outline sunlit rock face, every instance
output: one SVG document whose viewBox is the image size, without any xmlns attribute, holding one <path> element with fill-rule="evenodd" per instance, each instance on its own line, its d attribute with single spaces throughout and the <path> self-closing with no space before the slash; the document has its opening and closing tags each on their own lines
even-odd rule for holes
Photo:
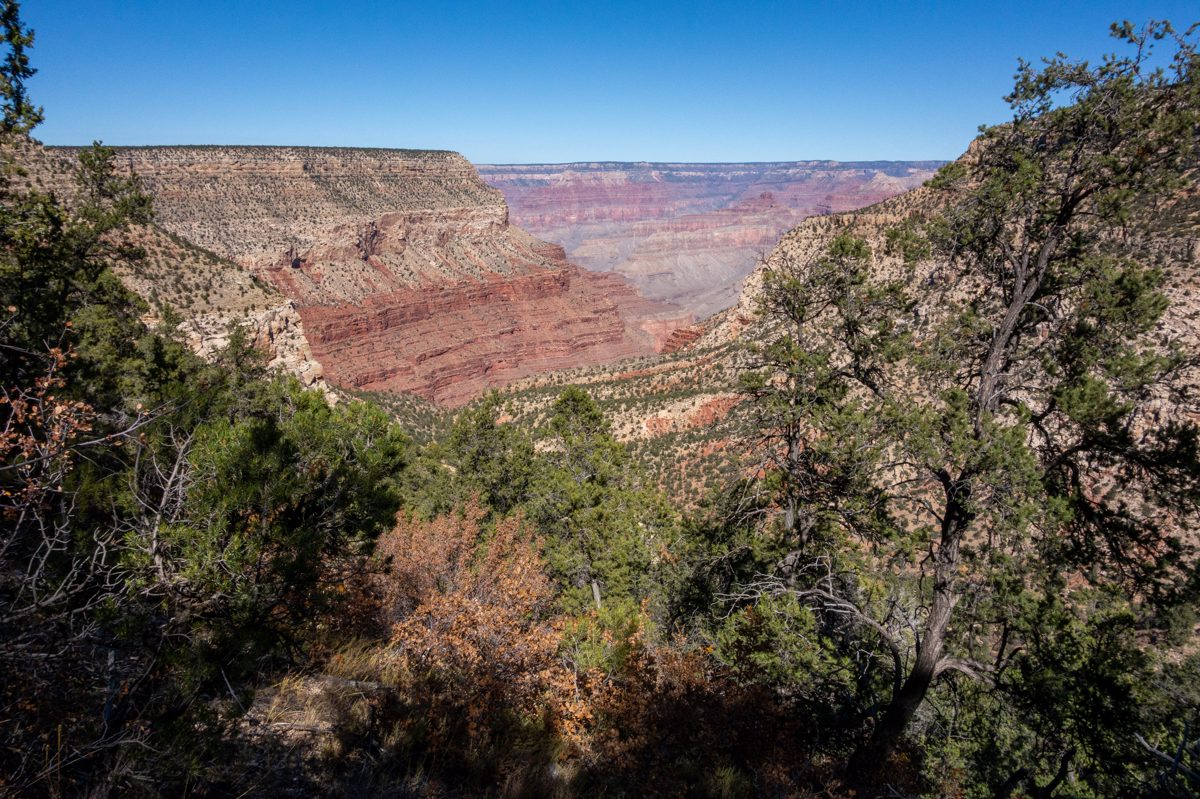
<svg viewBox="0 0 1200 799">
<path fill-rule="evenodd" d="M 643 163 L 587 163 L 540 165 L 483 165 L 478 168 L 485 181 L 503 191 L 513 224 L 563 246 L 569 259 L 594 271 L 613 271 L 629 279 L 644 296 L 678 304 L 702 319 L 737 302 L 740 283 L 783 234 L 807 217 L 858 209 L 907 191 L 929 179 L 942 162 L 806 162 L 723 164 Z"/>
<path fill-rule="evenodd" d="M 120 149 L 119 162 L 139 175 L 154 201 L 159 226 L 236 264 L 289 301 L 300 318 L 305 338 L 327 382 L 356 389 L 409 391 L 445 404 L 461 404 L 488 388 L 551 369 L 597 364 L 658 351 L 675 330 L 692 320 L 680 308 L 645 300 L 620 276 L 591 273 L 568 262 L 561 247 L 541 241 L 512 225 L 502 194 L 482 181 L 473 166 L 455 152 L 281 147 L 152 147 Z"/>
</svg>

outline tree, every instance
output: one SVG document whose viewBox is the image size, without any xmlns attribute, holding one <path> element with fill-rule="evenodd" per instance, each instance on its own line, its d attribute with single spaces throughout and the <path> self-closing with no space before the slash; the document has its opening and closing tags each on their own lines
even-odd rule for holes
<svg viewBox="0 0 1200 799">
<path fill-rule="evenodd" d="M 146 331 L 137 319 L 137 301 L 105 272 L 114 259 L 136 253 L 121 246 L 124 227 L 149 219 L 149 202 L 133 180 L 114 177 L 110 152 L 97 147 L 82 158 L 70 207 L 20 181 L 41 149 L 27 137 L 42 117 L 25 92 L 25 80 L 33 74 L 26 52 L 34 37 L 20 22 L 18 3 L 6 1 L 0 9 L 0 25 L 6 56 L 0 69 L 3 120 L 0 124 L 0 519 L 0 664 L 5 737 L 15 742 L 0 754 L 9 787 L 18 792 L 50 777 L 97 767 L 100 752 L 116 752 L 139 736 L 122 725 L 114 705 L 126 664 L 112 645 L 112 611 L 123 604 L 127 572 L 121 559 L 123 528 L 109 523 L 114 496 L 99 499 L 93 489 L 98 482 L 112 488 L 122 446 L 134 442 L 161 413 L 138 397 L 114 406 L 87 391 L 79 379 L 92 354 L 80 333 L 90 320 L 109 319 L 122 324 L 117 348 L 135 351 Z M 52 762 L 39 752 L 39 733 L 58 729 L 58 747 Z"/>
<path fill-rule="evenodd" d="M 500 515 L 508 514 L 526 499 L 535 459 L 533 445 L 527 433 L 516 425 L 501 423 L 499 418 L 503 409 L 499 395 L 493 391 L 481 401 L 461 413 L 456 419 L 447 441 L 448 448 L 455 461 L 460 481 L 471 491 L 477 492 L 482 500 Z"/>
<path fill-rule="evenodd" d="M 23 26 L 19 14 L 19 3 L 14 0 L 4 0 L 0 10 L 0 35 L 8 51 L 0 71 L 0 105 L 3 109 L 3 120 L 0 124 L 0 134 L 26 134 L 42 121 L 41 109 L 32 105 L 26 93 L 25 81 L 37 72 L 30 66 L 26 50 L 33 42 L 33 32 Z"/>
<path fill-rule="evenodd" d="M 658 550 L 668 545 L 674 518 L 659 496 L 639 484 L 638 475 L 624 447 L 612 435 L 609 424 L 595 401 L 579 387 L 569 387 L 555 400 L 544 433 L 544 461 L 530 489 L 528 512 L 545 538 L 547 566 L 560 585 L 562 607 L 574 613 L 609 602 L 637 603 L 651 594 L 651 565 Z"/>
<path fill-rule="evenodd" d="M 926 215 L 892 232 L 882 253 L 845 228 L 820 257 L 777 261 L 766 282 L 764 306 L 778 334 L 758 351 L 765 369 L 747 385 L 758 406 L 796 554 L 754 590 L 793 593 L 824 613 L 854 619 L 860 634 L 893 665 L 892 695 L 851 762 L 851 773 L 874 771 L 897 749 L 936 682 L 954 673 L 991 681 L 1019 661 L 1021 618 L 1032 602 L 1073 593 L 1073 580 L 1148 602 L 1177 602 L 1189 589 L 1194 552 L 1180 533 L 1196 518 L 1200 489 L 1196 428 L 1183 415 L 1160 412 L 1175 403 L 1191 354 L 1157 326 L 1167 306 L 1156 255 L 1155 213 L 1180 198 L 1176 191 L 1195 164 L 1200 108 L 1194 29 L 1179 36 L 1165 23 L 1138 31 L 1127 23 L 1112 30 L 1134 52 L 1091 65 L 1057 56 L 1039 69 L 1022 62 L 1012 95 L 1013 122 L 985 130 L 966 156 L 944 169 L 924 192 Z M 890 586 L 852 566 L 862 556 L 901 575 Z M 1155 43 L 1174 45 L 1168 67 L 1153 68 Z"/>
<path fill-rule="evenodd" d="M 330 562 L 362 550 L 393 522 L 400 500 L 396 482 L 404 467 L 408 440 L 379 408 L 359 402 L 330 406 L 320 394 L 303 389 L 295 378 L 278 378 L 233 418 L 218 416 L 191 426 L 160 425 L 162 437 L 137 451 L 143 467 L 132 478 L 138 507 L 151 510 L 128 519 L 133 533 L 125 542 L 131 589 L 141 593 L 145 602 L 185 619 L 168 626 L 171 638 L 188 642 L 187 679 L 199 684 L 239 678 L 254 667 L 255 660 L 295 634 L 315 611 L 328 609 L 333 588 L 325 579 Z"/>
<path fill-rule="evenodd" d="M 457 513 L 426 522 L 402 516 L 395 530 L 381 537 L 378 553 L 387 559 L 382 577 L 385 611 L 394 621 L 387 659 L 402 666 L 389 671 L 400 676 L 398 687 L 412 705 L 402 727 L 418 729 L 440 758 L 461 756 L 478 771 L 485 760 L 523 747 L 523 757 L 530 757 L 527 739 L 542 725 L 556 726 L 573 703 L 578 703 L 577 686 L 559 651 L 561 630 L 546 617 L 553 601 L 552 586 L 542 567 L 535 533 L 520 515 L 497 520 L 492 531 L 482 529 L 484 510 L 472 501 Z"/>
</svg>

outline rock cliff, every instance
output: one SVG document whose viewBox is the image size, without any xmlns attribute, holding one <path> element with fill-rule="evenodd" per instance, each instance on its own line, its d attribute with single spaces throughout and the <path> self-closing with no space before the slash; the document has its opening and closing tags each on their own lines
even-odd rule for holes
<svg viewBox="0 0 1200 799">
<path fill-rule="evenodd" d="M 690 316 L 676 307 L 645 300 L 619 276 L 591 274 L 568 262 L 561 247 L 538 240 L 510 224 L 503 195 L 484 184 L 468 161 L 451 152 L 282 147 L 151 147 L 118 149 L 120 166 L 138 174 L 154 199 L 157 223 L 166 231 L 235 264 L 266 291 L 286 301 L 259 332 L 270 336 L 273 325 L 292 338 L 302 329 L 300 348 L 332 384 L 358 389 L 408 391 L 445 404 L 462 404 L 485 389 L 549 369 L 593 364 L 655 352 Z M 195 336 L 217 336 L 215 323 L 200 321 Z"/>
<path fill-rule="evenodd" d="M 177 320 L 177 330 L 187 344 L 203 357 L 210 357 L 228 343 L 233 326 L 241 326 L 255 346 L 266 354 L 269 365 L 295 374 L 304 385 L 324 391 L 332 398 L 321 367 L 308 344 L 302 322 L 293 302 L 254 276 L 251 271 L 154 223 L 130 230 L 130 243 L 139 246 L 146 256 L 136 263 L 118 261 L 112 268 L 125 285 L 148 301 L 150 308 L 144 321 L 153 326 L 161 323 L 160 315 L 168 306 Z M 69 208 L 74 205 L 79 188 L 75 178 L 78 148 L 47 148 L 29 140 L 10 152 L 24 171 L 29 187 L 55 194 Z"/>
<path fill-rule="evenodd" d="M 659 483 L 681 501 L 693 501 L 722 481 L 744 476 L 759 467 L 753 451 L 744 448 L 754 437 L 739 390 L 739 376 L 754 365 L 750 346 L 769 337 L 771 323 L 760 314 L 766 272 L 821 257 L 837 235 L 846 231 L 865 240 L 873 252 L 872 268 L 878 275 L 909 280 L 922 287 L 930 285 L 929 274 L 945 267 L 941 259 L 927 256 L 906 267 L 899 255 L 889 254 L 886 231 L 909 219 L 924 219 L 941 210 L 939 197 L 930 189 L 921 187 L 863 209 L 808 218 L 786 233 L 767 257 L 744 279 L 736 304 L 698 324 L 675 332 L 659 356 L 617 368 L 577 370 L 563 376 L 541 376 L 514 387 L 513 404 L 517 418 L 536 419 L 545 412 L 563 382 L 583 384 L 613 420 L 614 431 L 652 471 Z M 1177 342 L 1185 352 L 1200 352 L 1200 208 L 1200 175 L 1192 172 L 1171 202 L 1143 210 L 1127 234 L 1142 260 L 1164 271 L 1164 290 L 1170 303 L 1150 339 Z M 1192 361 L 1146 400 L 1145 427 L 1161 426 L 1180 419 L 1200 421 L 1200 366 Z M 924 291 L 914 312 L 927 317 L 937 314 L 945 295 L 936 290 Z"/>
<path fill-rule="evenodd" d="M 679 304 L 702 318 L 736 303 L 740 282 L 787 231 L 808 217 L 857 209 L 909 190 L 931 176 L 940 162 L 848 162 L 812 161 L 802 162 L 730 164 L 588 163 L 579 164 L 480 166 L 482 177 L 505 193 L 514 223 L 542 238 L 562 244 L 571 260 L 595 271 L 614 271 L 628 278 L 646 296 Z"/>
</svg>

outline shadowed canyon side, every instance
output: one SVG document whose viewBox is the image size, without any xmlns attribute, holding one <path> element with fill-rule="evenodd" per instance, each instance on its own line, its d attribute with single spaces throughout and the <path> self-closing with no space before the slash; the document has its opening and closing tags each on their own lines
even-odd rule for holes
<svg viewBox="0 0 1200 799">
<path fill-rule="evenodd" d="M 505 194 L 515 225 L 563 246 L 569 259 L 595 271 L 615 271 L 631 280 L 645 296 L 679 304 L 702 318 L 736 303 L 740 281 L 752 271 L 759 257 L 772 249 L 782 234 L 807 217 L 858 209 L 912 189 L 928 179 L 942 162 L 855 162 L 812 161 L 740 164 L 596 163 L 479 166 L 482 177 Z"/>
<path fill-rule="evenodd" d="M 568 262 L 561 247 L 543 242 L 510 225 L 502 195 L 482 182 L 468 161 L 452 152 L 280 147 L 151 147 L 119 149 L 120 164 L 138 174 L 154 200 L 159 226 L 236 263 L 295 304 L 312 352 L 332 384 L 369 390 L 408 391 L 445 404 L 458 405 L 486 390 L 549 369 L 594 364 L 655 352 L 690 317 L 680 309 L 644 299 L 620 276 L 589 273 Z"/>
</svg>

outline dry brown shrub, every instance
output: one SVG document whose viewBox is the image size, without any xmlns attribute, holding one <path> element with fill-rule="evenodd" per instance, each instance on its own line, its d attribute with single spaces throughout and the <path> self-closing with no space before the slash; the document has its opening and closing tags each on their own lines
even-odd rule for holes
<svg viewBox="0 0 1200 799">
<path fill-rule="evenodd" d="M 762 687 L 742 685 L 704 649 L 689 647 L 683 640 L 655 643 L 647 638 L 644 627 L 632 635 L 622 670 L 594 686 L 588 705 L 594 716 L 584 760 L 593 777 L 617 790 L 636 789 L 652 795 L 689 795 L 700 786 L 706 795 L 800 795 L 806 753 L 790 742 L 799 740 L 796 719 L 774 693 Z M 721 787 L 723 779 L 735 785 Z"/>
<path fill-rule="evenodd" d="M 1 387 L 0 395 L 0 462 L 15 475 L 0 492 L 0 506 L 8 520 L 15 525 L 22 516 L 46 510 L 46 495 L 57 495 L 63 479 L 74 466 L 74 448 L 80 436 L 92 430 L 95 414 L 88 404 L 59 395 L 66 390 L 66 382 L 62 374 L 73 354 L 54 347 L 47 352 L 45 372 L 35 378 L 31 387 Z"/>
<path fill-rule="evenodd" d="M 384 608 L 394 620 L 390 644 L 398 687 L 413 711 L 404 722 L 432 748 L 476 756 L 505 757 L 498 749 L 535 746 L 558 750 L 561 733 L 582 723 L 575 677 L 559 656 L 561 631 L 547 615 L 554 594 L 539 557 L 537 539 L 528 524 L 519 516 L 498 521 L 490 533 L 483 528 L 483 510 L 473 501 L 458 515 L 427 522 L 405 516 L 380 543 L 377 552 L 390 560 L 383 582 Z"/>
<path fill-rule="evenodd" d="M 407 762 L 421 762 L 433 772 L 480 785 L 524 786 L 516 793 L 631 792 L 681 796 L 699 784 L 711 795 L 796 794 L 803 752 L 793 745 L 796 721 L 769 690 L 740 685 L 705 650 L 687 647 L 683 641 L 653 642 L 645 612 L 627 639 L 610 643 L 626 653 L 609 673 L 576 669 L 564 644 L 564 628 L 572 619 L 552 617 L 553 587 L 543 569 L 534 532 L 520 516 L 501 520 L 490 530 L 478 503 L 471 503 L 458 514 L 427 521 L 402 515 L 395 529 L 381 539 L 376 551 L 383 560 L 377 593 L 392 627 L 388 645 L 347 650 L 336 658 L 342 678 L 386 685 L 394 704 L 372 692 L 380 738 Z"/>
</svg>

